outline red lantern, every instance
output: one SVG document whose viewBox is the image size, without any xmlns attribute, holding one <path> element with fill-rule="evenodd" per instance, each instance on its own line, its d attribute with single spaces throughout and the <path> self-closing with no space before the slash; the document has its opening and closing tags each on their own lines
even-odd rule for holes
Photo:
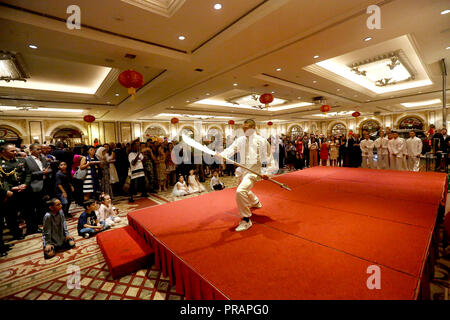
<svg viewBox="0 0 450 320">
<path fill-rule="evenodd" d="M 353 136 L 353 131 L 351 129 L 349 132 L 350 137 L 352 134 Z"/>
<path fill-rule="evenodd" d="M 228 123 L 230 125 L 234 125 L 235 123 L 235 121 L 233 120 L 229 120 Z"/>
<path fill-rule="evenodd" d="M 266 124 L 269 126 L 272 126 L 273 124 L 274 123 L 270 121 Z"/>
<path fill-rule="evenodd" d="M 274 96 L 271 94 L 267 93 L 260 96 L 259 100 L 261 103 L 266 105 L 267 108 L 271 102 L 272 103 L 274 100 Z"/>
<path fill-rule="evenodd" d="M 132 100 L 134 100 L 134 96 L 136 93 L 136 89 L 142 87 L 144 83 L 144 79 L 142 75 L 138 72 L 133 70 L 126 70 L 119 75 L 118 80 L 121 85 L 127 88 L 128 88 L 128 93 L 132 96 Z"/>
<path fill-rule="evenodd" d="M 320 112 L 326 113 L 330 111 L 331 109 L 332 108 L 328 105 L 322 105 L 320 109 L 322 111 Z"/>
<path fill-rule="evenodd" d="M 179 119 L 177 118 L 172 118 L 171 121 L 172 124 L 177 124 L 179 121 Z"/>
<path fill-rule="evenodd" d="M 358 113 L 357 111 L 353 113 L 352 112 L 352 116 L 356 118 L 360 116 L 361 115 L 359 111 Z"/>
<path fill-rule="evenodd" d="M 91 123 L 95 121 L 96 120 L 94 116 L 90 115 L 85 115 L 87 116 L 84 116 L 83 120 L 86 122 Z"/>
</svg>

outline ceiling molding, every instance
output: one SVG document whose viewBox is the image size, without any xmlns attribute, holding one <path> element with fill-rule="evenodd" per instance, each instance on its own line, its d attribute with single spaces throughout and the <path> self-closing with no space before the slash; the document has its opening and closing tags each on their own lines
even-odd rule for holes
<svg viewBox="0 0 450 320">
<path fill-rule="evenodd" d="M 165 17 L 170 18 L 185 4 L 185 0 L 121 0 L 121 1 L 140 8 L 145 10 Z"/>
<path fill-rule="evenodd" d="M 112 68 L 114 69 L 111 69 L 107 76 L 101 84 L 97 91 L 96 90 L 95 96 L 100 97 L 104 97 L 104 96 L 107 92 L 117 80 L 121 70 L 116 68 Z"/>
</svg>

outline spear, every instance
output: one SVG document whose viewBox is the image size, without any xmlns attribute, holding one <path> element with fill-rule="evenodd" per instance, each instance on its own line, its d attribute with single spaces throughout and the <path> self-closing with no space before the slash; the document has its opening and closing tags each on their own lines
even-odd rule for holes
<svg viewBox="0 0 450 320">
<path fill-rule="evenodd" d="M 190 146 L 196 149 L 211 155 L 222 158 L 223 159 L 232 163 L 237 166 L 242 168 L 264 179 L 264 175 L 249 168 L 232 160 L 227 158 L 203 145 L 187 136 L 184 134 L 182 134 L 183 141 Z M 272 182 L 287 190 L 291 191 L 290 187 L 289 187 L 285 184 L 279 182 L 269 177 L 268 176 L 268 181 Z"/>
</svg>

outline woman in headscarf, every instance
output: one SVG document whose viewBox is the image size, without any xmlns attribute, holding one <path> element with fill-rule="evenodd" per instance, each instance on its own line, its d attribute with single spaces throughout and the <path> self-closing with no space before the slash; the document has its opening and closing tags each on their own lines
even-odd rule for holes
<svg viewBox="0 0 450 320">
<path fill-rule="evenodd" d="M 110 162 L 115 160 L 110 160 L 107 156 L 107 150 L 106 148 L 102 146 L 102 147 L 98 148 L 96 152 L 96 156 L 98 160 L 99 160 L 101 164 L 102 176 L 100 180 L 100 191 L 104 193 L 106 195 L 110 195 L 111 199 L 113 198 L 113 192 L 111 184 L 110 171 Z"/>
</svg>

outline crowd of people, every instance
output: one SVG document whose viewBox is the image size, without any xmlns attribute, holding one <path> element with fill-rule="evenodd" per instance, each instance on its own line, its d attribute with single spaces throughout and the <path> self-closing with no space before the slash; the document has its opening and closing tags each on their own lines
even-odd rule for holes
<svg viewBox="0 0 450 320">
<path fill-rule="evenodd" d="M 95 144 L 91 146 L 81 145 L 70 148 L 62 142 L 52 145 L 35 143 L 28 146 L 5 143 L 0 149 L 0 235 L 4 227 L 4 219 L 14 239 L 19 240 L 25 238 L 19 223 L 25 221 L 27 234 L 43 233 L 44 257 L 52 257 L 57 249 L 74 246 L 73 238 L 68 234 L 64 219 L 72 217 L 69 210 L 73 201 L 85 209 L 78 222 L 78 232 L 80 236 L 87 237 L 112 226 L 120 220 L 117 216 L 117 210 L 111 205 L 114 197 L 127 195 L 129 202 L 134 202 L 134 197 L 139 192 L 144 198 L 150 193 L 164 192 L 171 188 L 174 196 L 181 197 L 185 195 L 206 192 L 204 182 L 210 178 L 209 190 L 221 190 L 226 187 L 220 178 L 225 175 L 233 176 L 236 168 L 233 164 L 207 163 L 202 157 L 199 162 L 196 154 L 191 152 L 189 161 L 176 162 L 174 154 L 186 160 L 180 148 L 175 151 L 178 141 L 150 140 L 146 142 L 136 140 L 130 143 Z M 379 137 L 373 140 L 367 131 L 362 131 L 362 138 L 357 134 L 331 136 L 306 134 L 297 137 L 279 136 L 268 138 L 274 158 L 280 169 L 286 171 L 299 170 L 320 165 L 419 171 L 420 156 L 431 149 L 433 141 L 437 141 L 436 150 L 439 164 L 447 152 L 450 139 L 445 129 L 439 130 L 423 141 L 415 136 L 415 131 L 410 131 L 407 141 L 388 128 L 379 132 Z M 3 257 L 12 247 L 5 244 L 0 236 L 0 252 Z M 227 139 L 225 147 L 232 143 L 234 139 Z M 239 162 L 239 152 L 234 159 Z"/>
</svg>

